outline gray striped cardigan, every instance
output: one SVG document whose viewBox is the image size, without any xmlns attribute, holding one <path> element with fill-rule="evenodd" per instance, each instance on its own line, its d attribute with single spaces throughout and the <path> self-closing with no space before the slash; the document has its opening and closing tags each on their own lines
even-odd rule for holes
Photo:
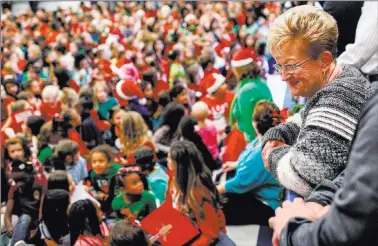
<svg viewBox="0 0 378 246">
<path fill-rule="evenodd" d="M 264 135 L 263 142 L 263 148 L 267 141 L 274 140 L 284 141 L 287 145 L 275 148 L 269 155 L 269 164 L 271 172 L 285 188 L 292 190 L 302 196 L 307 197 L 313 189 L 325 179 L 332 180 L 345 169 L 350 146 L 357 124 L 361 110 L 370 97 L 373 95 L 374 91 L 370 84 L 362 75 L 358 70 L 347 65 L 340 74 L 332 81 L 326 85 L 311 98 L 309 100 L 301 111 L 292 117 L 291 121 L 277 126 L 271 129 Z"/>
</svg>

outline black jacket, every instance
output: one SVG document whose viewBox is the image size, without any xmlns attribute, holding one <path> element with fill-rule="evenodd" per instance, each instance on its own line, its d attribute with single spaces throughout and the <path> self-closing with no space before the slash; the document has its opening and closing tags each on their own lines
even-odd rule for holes
<svg viewBox="0 0 378 246">
<path fill-rule="evenodd" d="M 325 11 L 335 18 L 338 26 L 339 36 L 337 44 L 337 56 L 344 52 L 347 44 L 354 43 L 357 26 L 359 19 L 361 15 L 361 10 L 364 3 L 363 1 L 326 1 L 323 6 L 324 11 Z"/>
<path fill-rule="evenodd" d="M 280 245 L 293 245 L 307 246 L 330 245 L 334 246 L 341 245 L 362 245 L 366 246 L 371 245 L 378 245 L 378 94 L 377 92 L 367 104 L 361 114 L 357 129 L 351 147 L 347 166 L 344 172 L 331 182 L 329 181 L 324 182 L 316 188 L 308 199 L 308 201 L 316 201 L 323 204 L 331 204 L 330 211 L 323 217 L 313 222 L 299 218 L 292 219 L 280 234 Z"/>
</svg>

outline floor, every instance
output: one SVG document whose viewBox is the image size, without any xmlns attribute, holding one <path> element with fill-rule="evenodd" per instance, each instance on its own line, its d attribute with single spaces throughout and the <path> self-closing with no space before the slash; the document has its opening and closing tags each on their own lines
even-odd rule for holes
<svg viewBox="0 0 378 246">
<path fill-rule="evenodd" d="M 261 227 L 258 225 L 243 225 L 241 226 L 227 226 L 227 233 L 230 238 L 234 241 L 237 246 L 271 246 L 272 231 L 267 227 Z"/>
</svg>

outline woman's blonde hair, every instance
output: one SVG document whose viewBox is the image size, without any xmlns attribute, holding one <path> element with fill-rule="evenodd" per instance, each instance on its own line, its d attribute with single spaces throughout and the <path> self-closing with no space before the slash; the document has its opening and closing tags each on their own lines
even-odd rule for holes
<svg viewBox="0 0 378 246">
<path fill-rule="evenodd" d="M 96 94 L 96 90 L 99 88 L 104 89 L 108 95 L 110 91 L 110 90 L 106 82 L 104 81 L 97 81 L 93 87 L 93 97 L 94 101 L 93 99 L 95 105 L 97 106 L 98 104 L 98 100 Z"/>
<path fill-rule="evenodd" d="M 144 120 L 138 112 L 130 111 L 126 112 L 122 115 L 121 134 L 121 142 L 124 147 L 124 154 L 128 155 L 126 154 L 133 152 L 136 148 L 140 147 L 147 141 L 152 141 L 151 137 L 148 134 L 148 128 Z"/>
<path fill-rule="evenodd" d="M 328 51 L 332 53 L 333 57 L 335 57 L 338 37 L 338 28 L 335 19 L 330 15 L 324 11 L 313 6 L 307 5 L 302 5 L 290 9 L 286 12 L 277 17 L 270 27 L 267 42 L 268 48 L 272 53 L 279 52 L 280 47 L 285 43 L 290 40 L 297 42 L 302 45 L 307 44 L 311 59 L 317 59 L 322 51 Z"/>
<path fill-rule="evenodd" d="M 70 109 L 74 107 L 79 101 L 79 97 L 75 90 L 71 88 L 66 87 L 62 89 L 62 99 L 61 97 L 62 107 L 64 109 Z"/>
</svg>

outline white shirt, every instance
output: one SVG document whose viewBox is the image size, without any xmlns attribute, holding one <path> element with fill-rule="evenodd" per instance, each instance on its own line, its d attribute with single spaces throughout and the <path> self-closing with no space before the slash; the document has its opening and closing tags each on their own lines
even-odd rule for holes
<svg viewBox="0 0 378 246">
<path fill-rule="evenodd" d="M 355 40 L 354 44 L 348 44 L 345 51 L 338 57 L 337 62 L 342 66 L 349 65 L 361 70 L 365 74 L 373 75 L 374 74 L 378 74 L 378 2 L 372 1 L 365 1 L 363 6 L 361 15 L 357 26 Z"/>
</svg>

